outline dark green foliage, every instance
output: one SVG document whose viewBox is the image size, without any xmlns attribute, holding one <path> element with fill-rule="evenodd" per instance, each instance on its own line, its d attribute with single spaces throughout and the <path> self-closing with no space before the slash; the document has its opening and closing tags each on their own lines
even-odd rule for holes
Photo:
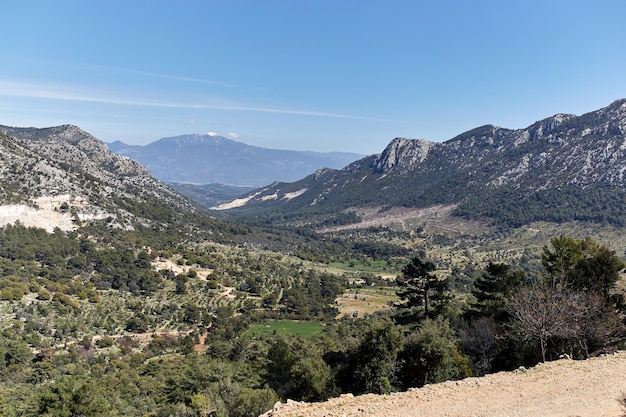
<svg viewBox="0 0 626 417">
<path fill-rule="evenodd" d="M 398 292 L 398 296 L 406 302 L 399 307 L 410 309 L 417 307 L 422 308 L 424 317 L 435 317 L 441 313 L 449 299 L 447 279 L 440 279 L 433 273 L 436 269 L 434 263 L 427 261 L 422 261 L 419 257 L 414 257 L 409 264 L 406 265 L 402 271 L 402 275 L 397 278 L 397 285 L 401 288 Z"/>
<path fill-rule="evenodd" d="M 12 378 L 18 374 L 20 369 L 27 364 L 33 359 L 33 355 L 27 343 L 15 337 L 10 337 L 0 334 L 0 376 L 2 379 L 7 378 Z"/>
<path fill-rule="evenodd" d="M 324 273 L 320 273 L 310 269 L 306 274 L 301 277 L 303 279 L 297 281 L 288 289 L 284 290 L 280 303 L 286 307 L 288 313 L 297 315 L 303 318 L 322 317 L 335 317 L 338 312 L 336 308 L 332 306 L 337 296 L 344 291 L 340 280 L 336 275 Z"/>
<path fill-rule="evenodd" d="M 175 278 L 176 287 L 174 291 L 178 294 L 185 294 L 187 291 L 186 286 L 188 281 L 188 277 L 186 275 L 182 274 L 178 274 Z"/>
<path fill-rule="evenodd" d="M 436 320 L 426 319 L 421 323 L 417 329 L 409 335 L 398 355 L 399 367 L 399 383 L 403 390 L 413 387 L 420 387 L 426 384 L 461 378 L 470 376 L 469 362 L 458 353 L 457 346 L 457 339 L 448 322 L 440 319 Z"/>
<path fill-rule="evenodd" d="M 39 403 L 39 415 L 65 417 L 86 416 L 84 417 L 97 416 L 110 416 L 110 405 L 92 380 L 74 377 L 63 377 L 46 389 L 42 393 Z"/>
<path fill-rule="evenodd" d="M 397 357 L 402 341 L 399 329 L 391 320 L 381 320 L 372 324 L 365 333 L 356 348 L 349 353 L 349 365 L 347 372 L 346 382 L 353 393 L 364 393 L 368 392 L 380 394 L 387 393 L 393 390 L 392 386 L 395 382 Z"/>
<path fill-rule="evenodd" d="M 135 314 L 130 318 L 126 324 L 125 329 L 130 332 L 142 333 L 147 331 L 149 328 L 149 321 L 145 314 L 140 312 Z"/>
<path fill-rule="evenodd" d="M 292 388 L 291 378 L 291 368 L 297 360 L 296 355 L 292 353 L 292 350 L 284 339 L 278 339 L 270 348 L 267 355 L 266 375 L 265 378 L 268 383 L 277 393 L 282 398 L 286 398 Z"/>
<path fill-rule="evenodd" d="M 357 242 L 353 245 L 353 249 L 368 256 L 374 260 L 388 259 L 395 257 L 407 256 L 410 254 L 407 248 L 397 245 L 385 242 Z"/>
<path fill-rule="evenodd" d="M 69 239 L 64 233 L 57 229 L 51 235 L 42 229 L 34 228 L 27 228 L 17 225 L 8 225 L 0 230 L 0 257 L 12 260 L 18 260 L 35 261 L 39 262 L 43 265 L 52 266 L 62 263 L 64 259 L 79 252 L 79 242 L 75 239 Z"/>
<path fill-rule="evenodd" d="M 10 225 L 0 229 L 0 259 L 18 262 L 30 261 L 39 266 L 38 276 L 66 286 L 65 291 L 68 295 L 84 293 L 84 299 L 89 297 L 95 301 L 97 297 L 93 290 L 93 286 L 99 289 L 107 289 L 111 288 L 152 294 L 161 284 L 161 278 L 153 271 L 149 257 L 145 251 L 139 251 L 136 256 L 134 250 L 122 248 L 117 249 L 105 248 L 98 248 L 84 237 L 79 239 L 73 234 L 66 234 L 57 229 L 51 235 L 41 229 Z M 74 277 L 79 274 L 86 275 L 96 273 L 90 281 L 82 282 L 75 281 Z M 21 298 L 15 289 L 4 291 L 3 297 Z M 69 305 L 64 300 L 60 299 L 61 304 Z"/>
<path fill-rule="evenodd" d="M 338 390 L 335 384 L 334 375 L 331 369 L 319 354 L 313 355 L 301 355 L 298 361 L 292 366 L 290 371 L 293 383 L 294 383 L 293 394 L 295 398 L 300 398 L 304 401 L 310 402 L 323 401 L 338 394 Z"/>
<path fill-rule="evenodd" d="M 148 260 L 143 252 L 139 253 L 140 258 L 137 258 L 132 250 L 128 249 L 120 249 L 116 250 L 108 249 L 103 249 L 88 253 L 88 258 L 94 270 L 97 274 L 95 278 L 95 284 L 97 288 L 102 289 L 110 288 L 150 294 L 158 289 L 162 284 L 162 279 L 153 269 Z"/>
<path fill-rule="evenodd" d="M 337 394 L 338 390 L 335 384 L 335 376 L 329 365 L 323 359 L 323 351 L 311 341 L 300 340 L 287 343 L 284 339 L 280 339 L 271 346 L 268 353 L 265 379 L 270 387 L 274 389 L 279 397 L 284 401 L 288 399 L 295 399 L 303 401 L 323 401 Z"/>
<path fill-rule="evenodd" d="M 616 256 L 615 252 L 609 249 L 605 245 L 601 245 L 589 237 L 579 240 L 563 236 L 551 239 L 551 247 L 543 247 L 542 263 L 552 284 L 559 283 L 570 286 L 579 291 L 590 291 L 601 295 L 608 304 L 611 300 L 611 292 L 619 278 L 619 272 L 624 266 L 624 262 Z"/>
<path fill-rule="evenodd" d="M 476 302 L 473 307 L 475 312 L 468 315 L 475 315 L 491 317 L 500 322 L 505 322 L 508 318 L 505 306 L 505 300 L 518 288 L 522 285 L 524 278 L 524 273 L 521 271 L 511 271 L 508 265 L 500 263 L 494 263 L 490 262 L 481 275 L 476 281 L 472 293 L 476 298 Z"/>
<path fill-rule="evenodd" d="M 507 188 L 492 188 L 482 189 L 479 197 L 469 198 L 456 209 L 456 214 L 465 218 L 476 219 L 483 217 L 490 217 L 503 226 L 516 227 L 539 221 L 546 221 L 560 223 L 575 221 L 612 224 L 616 226 L 624 226 L 626 222 L 626 206 L 623 202 L 626 198 L 626 191 L 621 187 L 599 186 L 584 188 L 570 186 L 557 189 L 547 189 L 525 193 Z"/>
</svg>

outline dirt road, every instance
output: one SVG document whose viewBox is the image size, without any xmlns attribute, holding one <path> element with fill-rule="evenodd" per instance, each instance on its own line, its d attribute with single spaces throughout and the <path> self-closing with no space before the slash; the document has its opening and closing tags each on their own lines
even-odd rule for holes
<svg viewBox="0 0 626 417">
<path fill-rule="evenodd" d="M 626 351 L 583 361 L 561 360 L 539 365 L 528 370 L 522 369 L 511 372 L 504 372 L 481 377 L 430 385 L 422 388 L 386 396 L 366 395 L 353 397 L 348 395 L 321 403 L 291 403 L 278 405 L 264 417 L 324 416 L 329 417 L 375 416 L 384 417 L 522 417 L 621 417 L 625 412 L 618 401 L 626 395 Z"/>
</svg>

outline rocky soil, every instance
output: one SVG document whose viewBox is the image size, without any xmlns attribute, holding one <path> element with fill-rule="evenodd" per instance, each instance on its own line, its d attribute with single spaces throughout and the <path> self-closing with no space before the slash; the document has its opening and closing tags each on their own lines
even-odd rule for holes
<svg viewBox="0 0 626 417">
<path fill-rule="evenodd" d="M 432 417 L 522 417 L 620 417 L 626 413 L 619 400 L 626 395 L 626 351 L 581 361 L 576 361 L 564 359 L 539 365 L 530 369 L 521 368 L 512 372 L 503 372 L 482 377 L 435 384 L 401 393 L 382 396 L 369 394 L 355 397 L 348 394 L 322 403 L 309 403 L 291 402 L 277 405 L 262 417 L 292 417 L 301 416 L 350 417 L 354 416 L 415 417 L 425 416 Z"/>
</svg>

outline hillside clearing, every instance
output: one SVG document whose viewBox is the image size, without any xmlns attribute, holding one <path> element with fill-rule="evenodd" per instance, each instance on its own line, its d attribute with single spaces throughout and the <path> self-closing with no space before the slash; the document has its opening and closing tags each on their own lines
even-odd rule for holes
<svg viewBox="0 0 626 417">
<path fill-rule="evenodd" d="M 417 227 L 427 225 L 430 229 L 458 233 L 474 233 L 487 230 L 487 225 L 479 222 L 466 220 L 451 215 L 458 204 L 449 204 L 447 205 L 436 205 L 422 208 L 408 207 L 394 207 L 384 210 L 380 207 L 364 207 L 353 210 L 362 218 L 361 222 L 352 224 L 327 227 L 318 231 L 322 233 L 336 232 L 346 230 L 366 229 L 372 227 L 386 227 L 406 231 L 414 231 Z"/>
<path fill-rule="evenodd" d="M 339 310 L 338 318 L 346 315 L 354 317 L 362 317 L 367 314 L 372 314 L 378 311 L 387 310 L 391 308 L 391 304 L 399 300 L 396 294 L 396 290 L 376 287 L 366 288 L 352 289 L 348 290 L 336 300 Z"/>
</svg>

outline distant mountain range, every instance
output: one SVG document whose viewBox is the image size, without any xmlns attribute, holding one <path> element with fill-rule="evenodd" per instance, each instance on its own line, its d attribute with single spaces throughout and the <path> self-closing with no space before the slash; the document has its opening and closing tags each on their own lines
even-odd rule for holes
<svg viewBox="0 0 626 417">
<path fill-rule="evenodd" d="M 502 227 L 517 227 L 537 221 L 567 222 L 578 221 L 626 226 L 626 99 L 620 99 L 606 107 L 580 116 L 559 113 L 522 129 L 512 130 L 489 125 L 476 128 L 442 143 L 418 139 L 395 138 L 380 154 L 364 157 L 340 169 L 322 168 L 294 182 L 276 182 L 246 193 L 246 189 L 211 185 L 171 184 L 180 192 L 207 206 L 218 206 L 243 220 L 252 218 L 266 225 L 282 222 L 298 225 L 358 224 L 363 212 L 389 213 L 396 209 L 445 207 L 446 212 L 463 219 L 478 220 Z M 10 218 L 12 211 L 40 210 L 52 203 L 54 213 L 71 213 L 70 223 L 103 222 L 114 228 L 156 227 L 155 218 L 164 226 L 176 218 L 201 211 L 197 206 L 159 181 L 142 165 L 130 158 L 112 153 L 104 143 L 75 126 L 66 125 L 42 129 L 0 126 L 0 202 Z M 310 153 L 270 150 L 252 147 L 218 137 L 193 135 L 161 140 L 144 147 L 110 144 L 111 148 L 135 157 L 149 150 L 166 180 L 184 182 L 178 174 L 166 174 L 164 170 L 183 173 L 184 165 L 195 167 L 187 172 L 189 182 L 194 169 L 214 171 L 207 160 L 220 159 L 222 179 L 238 177 L 247 161 L 251 176 L 255 167 L 277 166 L 298 164 L 288 157 Z"/>
<path fill-rule="evenodd" d="M 399 138 L 393 140 L 381 154 L 365 157 L 340 170 L 323 169 L 298 181 L 278 183 L 254 191 L 221 207 L 242 214 L 271 217 L 298 216 L 305 218 L 314 214 L 338 215 L 369 206 L 387 210 L 392 207 L 430 207 L 441 205 L 454 206 L 454 215 L 472 219 L 489 219 L 497 224 L 515 227 L 535 221 L 586 221 L 626 225 L 626 99 L 620 99 L 602 109 L 582 115 L 558 114 L 535 123 L 524 129 L 511 130 L 490 125 L 479 127 L 442 143 L 424 140 Z"/>
<path fill-rule="evenodd" d="M 128 145 L 119 141 L 108 144 L 109 149 L 117 154 L 127 156 L 141 163 L 157 178 L 167 183 L 219 184 L 243 187 L 260 187 L 278 181 L 294 181 L 302 178 L 323 167 L 339 169 L 364 156 L 352 153 L 336 152 L 325 153 L 306 151 L 277 150 L 252 146 L 219 136 L 193 134 L 161 139 L 144 146 L 138 145 Z"/>
</svg>

